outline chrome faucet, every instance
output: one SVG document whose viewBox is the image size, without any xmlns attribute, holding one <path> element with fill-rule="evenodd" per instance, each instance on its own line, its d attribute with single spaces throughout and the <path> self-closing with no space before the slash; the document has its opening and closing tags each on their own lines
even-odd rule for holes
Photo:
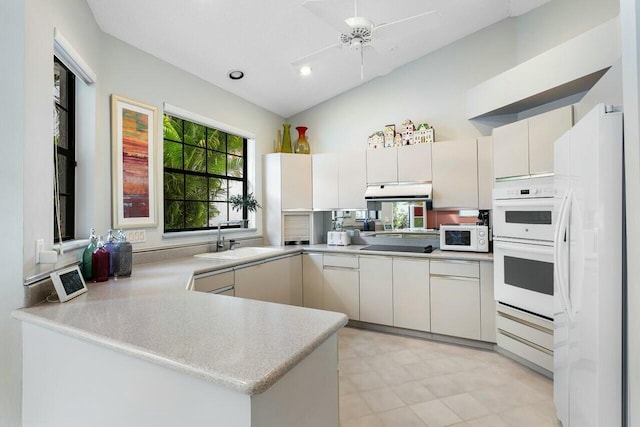
<svg viewBox="0 0 640 427">
<path fill-rule="evenodd" d="M 242 220 L 233 220 L 231 221 L 222 221 L 218 223 L 217 234 L 216 248 L 216 252 L 218 252 L 222 250 L 224 250 L 224 235 L 221 240 L 221 226 L 224 225 L 242 225 Z M 235 241 L 233 241 L 232 245 L 235 244 Z"/>
</svg>

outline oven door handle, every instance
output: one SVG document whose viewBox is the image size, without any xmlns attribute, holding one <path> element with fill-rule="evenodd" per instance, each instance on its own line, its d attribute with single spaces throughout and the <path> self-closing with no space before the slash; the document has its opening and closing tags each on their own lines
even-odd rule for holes
<svg viewBox="0 0 640 427">
<path fill-rule="evenodd" d="M 568 252 L 569 244 L 569 235 L 565 244 L 563 236 L 568 230 L 569 215 L 571 211 L 571 207 L 573 202 L 573 191 L 570 189 L 561 206 L 557 225 L 554 237 L 554 263 L 556 275 L 555 280 L 558 286 L 558 292 L 562 302 L 566 310 L 569 320 L 573 322 L 573 311 L 568 291 L 568 285 L 564 279 L 567 274 L 565 263 L 562 261 L 566 258 L 562 256 L 562 248 L 566 247 Z"/>
</svg>

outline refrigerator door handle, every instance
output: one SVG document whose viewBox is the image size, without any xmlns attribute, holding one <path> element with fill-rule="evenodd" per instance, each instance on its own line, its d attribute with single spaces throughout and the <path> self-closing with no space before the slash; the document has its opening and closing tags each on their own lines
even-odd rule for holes
<svg viewBox="0 0 640 427">
<path fill-rule="evenodd" d="M 562 204 L 560 210 L 558 223 L 555 231 L 554 246 L 554 263 L 559 294 L 570 321 L 573 321 L 573 311 L 568 293 L 568 283 L 565 283 L 564 278 L 566 275 L 566 267 L 563 261 L 564 257 L 561 256 L 563 244 L 568 248 L 568 235 L 566 244 L 564 241 L 564 236 L 566 232 L 573 199 L 573 193 L 570 189 Z"/>
</svg>

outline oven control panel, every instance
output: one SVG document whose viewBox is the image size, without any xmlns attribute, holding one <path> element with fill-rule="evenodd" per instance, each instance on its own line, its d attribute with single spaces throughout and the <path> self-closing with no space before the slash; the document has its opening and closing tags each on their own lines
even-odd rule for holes
<svg viewBox="0 0 640 427">
<path fill-rule="evenodd" d="M 519 187 L 497 188 L 493 190 L 493 198 L 497 200 L 502 199 L 517 199 L 540 198 L 551 198 L 555 196 L 556 192 L 554 187 L 552 185 L 548 186 L 535 186 Z"/>
</svg>

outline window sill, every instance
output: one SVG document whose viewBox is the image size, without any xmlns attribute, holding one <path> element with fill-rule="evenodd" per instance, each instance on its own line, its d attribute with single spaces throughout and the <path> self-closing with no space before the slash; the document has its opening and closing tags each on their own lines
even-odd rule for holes
<svg viewBox="0 0 640 427">
<path fill-rule="evenodd" d="M 217 235 L 217 230 L 196 230 L 198 231 L 171 232 L 167 232 L 162 234 L 162 239 L 168 239 L 184 237 L 202 236 L 206 236 Z M 258 228 L 232 228 L 230 229 L 221 229 L 221 235 L 232 234 L 245 233 L 243 232 L 256 233 Z"/>
<path fill-rule="evenodd" d="M 87 247 L 90 241 L 89 239 L 78 239 L 76 240 L 72 240 L 54 244 L 52 248 L 60 253 L 61 249 L 65 252 L 82 248 Z"/>
</svg>

